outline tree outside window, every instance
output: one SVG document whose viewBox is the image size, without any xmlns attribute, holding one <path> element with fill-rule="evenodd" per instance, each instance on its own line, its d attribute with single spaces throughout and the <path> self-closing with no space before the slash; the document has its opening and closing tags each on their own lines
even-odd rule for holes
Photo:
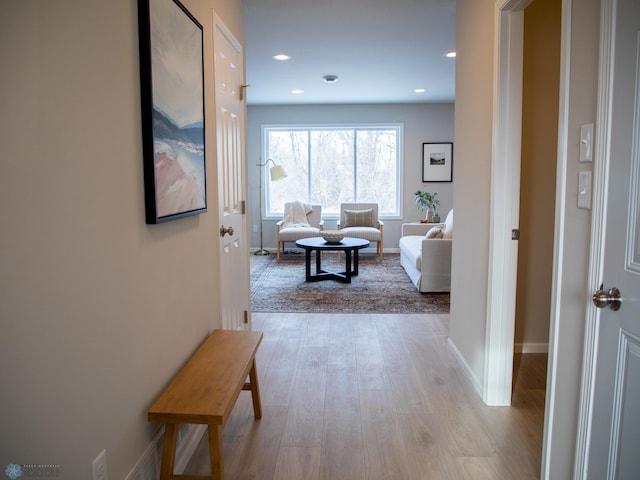
<svg viewBox="0 0 640 480">
<path fill-rule="evenodd" d="M 304 126 L 288 127 L 264 126 L 265 158 L 270 158 L 286 169 L 288 176 L 285 180 L 271 183 L 265 179 L 265 201 L 267 216 L 282 216 L 285 201 L 300 200 L 323 205 L 323 215 L 339 214 L 340 203 L 351 202 L 378 202 L 381 217 L 399 215 L 399 188 L 401 125 L 377 126 Z"/>
</svg>

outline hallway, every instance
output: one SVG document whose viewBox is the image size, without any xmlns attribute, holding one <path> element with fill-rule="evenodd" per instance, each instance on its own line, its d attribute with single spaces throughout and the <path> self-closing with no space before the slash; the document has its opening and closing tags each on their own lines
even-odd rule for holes
<svg viewBox="0 0 640 480">
<path fill-rule="evenodd" d="M 545 392 L 546 355 L 527 355 L 516 358 L 513 407 L 489 407 L 484 405 L 460 368 L 447 343 L 448 315 L 368 315 L 268 314 L 253 313 L 253 328 L 264 332 L 264 339 L 257 356 L 264 415 L 261 421 L 253 421 L 250 395 L 241 395 L 223 434 L 226 479 L 298 480 L 303 479 L 339 480 L 390 479 L 539 479 Z M 209 471 L 207 444 L 202 441 L 185 474 L 205 474 Z"/>
</svg>

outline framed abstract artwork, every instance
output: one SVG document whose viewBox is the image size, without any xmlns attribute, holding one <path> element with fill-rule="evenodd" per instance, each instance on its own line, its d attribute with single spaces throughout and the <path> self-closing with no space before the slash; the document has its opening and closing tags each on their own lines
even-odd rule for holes
<svg viewBox="0 0 640 480">
<path fill-rule="evenodd" d="M 452 182 L 453 142 L 446 142 L 444 143 L 423 143 L 422 182 Z"/>
<path fill-rule="evenodd" d="M 206 212 L 207 207 L 205 158 L 204 74 L 203 27 L 178 0 L 138 0 L 143 153 L 146 223 L 155 224 Z"/>
</svg>

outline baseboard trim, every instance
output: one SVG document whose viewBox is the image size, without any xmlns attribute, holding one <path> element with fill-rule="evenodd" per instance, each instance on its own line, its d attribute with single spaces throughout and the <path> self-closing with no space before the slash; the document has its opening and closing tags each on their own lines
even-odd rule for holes
<svg viewBox="0 0 640 480">
<path fill-rule="evenodd" d="M 124 480 L 149 480 L 159 478 L 161 459 L 162 445 L 164 434 L 164 427 L 159 429 L 153 440 L 148 445 L 139 459 L 124 478 Z"/>
<path fill-rule="evenodd" d="M 192 424 L 188 424 L 181 436 L 176 455 L 175 471 L 179 474 L 183 473 L 192 457 L 200 441 L 207 431 L 207 425 L 201 424 L 196 425 Z"/>
<path fill-rule="evenodd" d="M 162 454 L 162 449 L 164 437 L 164 427 L 161 427 L 154 438 L 145 449 L 142 455 L 134 466 L 124 478 L 124 480 L 155 480 L 159 479 Z M 192 457 L 198 445 L 202 438 L 206 433 L 207 429 L 207 425 L 200 425 L 188 424 L 179 432 L 174 471 L 176 475 L 183 473 Z"/>
<path fill-rule="evenodd" d="M 481 399 L 484 398 L 482 384 L 475 377 L 465 358 L 463 356 L 457 347 L 449 336 L 448 340 L 448 344 L 466 376 L 469 380 L 479 395 Z"/>
<path fill-rule="evenodd" d="M 548 353 L 548 343 L 524 342 L 526 343 L 514 343 L 514 353 L 530 354 L 539 353 Z"/>
</svg>

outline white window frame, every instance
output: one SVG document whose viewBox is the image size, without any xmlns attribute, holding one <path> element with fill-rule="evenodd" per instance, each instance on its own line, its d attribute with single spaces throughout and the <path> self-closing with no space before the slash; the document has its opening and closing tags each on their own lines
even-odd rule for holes
<svg viewBox="0 0 640 480">
<path fill-rule="evenodd" d="M 339 130 L 343 129 L 356 130 L 397 130 L 396 163 L 396 212 L 380 212 L 379 217 L 383 219 L 400 219 L 402 215 L 403 173 L 404 157 L 404 123 L 378 123 L 372 124 L 362 123 L 340 124 L 265 124 L 261 125 L 262 134 L 262 159 L 268 159 L 268 133 L 272 130 L 296 130 L 300 131 L 319 130 Z M 263 168 L 260 173 L 262 177 L 264 214 L 264 219 L 278 219 L 282 217 L 282 213 L 271 210 L 269 168 Z M 339 214 L 322 213 L 324 219 L 337 219 Z M 358 157 L 353 157 L 355 163 Z M 311 161 L 311 155 L 308 160 Z"/>
</svg>

